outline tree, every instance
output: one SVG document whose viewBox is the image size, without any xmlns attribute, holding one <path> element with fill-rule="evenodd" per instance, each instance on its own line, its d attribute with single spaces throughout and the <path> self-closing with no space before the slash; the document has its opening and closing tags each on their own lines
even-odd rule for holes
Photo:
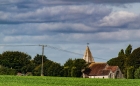
<svg viewBox="0 0 140 86">
<path fill-rule="evenodd" d="M 133 79 L 134 77 L 134 67 L 133 66 L 129 66 L 131 67 L 127 68 L 127 79 Z"/>
<path fill-rule="evenodd" d="M 39 65 L 35 67 L 32 73 L 34 76 L 40 76 L 41 74 L 41 65 Z"/>
<path fill-rule="evenodd" d="M 17 72 L 27 72 L 25 68 L 22 67 L 26 67 L 29 63 L 30 65 L 31 56 L 25 53 L 17 51 L 5 51 L 7 52 L 3 52 L 0 56 L 0 65 L 2 65 L 2 66 L 14 69 L 16 69 Z"/>
<path fill-rule="evenodd" d="M 44 67 L 43 65 L 44 69 L 44 75 L 47 76 L 51 76 L 52 75 L 51 71 L 53 71 L 53 68 L 50 66 L 54 63 L 52 62 L 54 61 L 48 60 L 45 62 L 44 63 Z M 52 69 L 49 68 L 51 67 Z"/>
<path fill-rule="evenodd" d="M 108 61 L 107 60 L 107 64 L 109 64 L 111 66 L 118 66 L 122 72 L 123 74 L 125 71 L 125 58 L 122 54 L 121 56 L 119 56 L 115 58 L 113 58 Z"/>
<path fill-rule="evenodd" d="M 122 48 L 121 50 L 118 54 L 118 58 L 120 56 L 124 56 L 125 54 L 124 55 L 124 50 Z"/>
<path fill-rule="evenodd" d="M 135 79 L 140 79 L 140 67 L 137 69 L 136 70 L 134 74 Z"/>
<path fill-rule="evenodd" d="M 140 65 L 140 46 L 139 48 L 135 49 L 129 57 L 127 61 L 127 65 L 130 66 L 134 66 L 134 69 L 137 69 Z"/>
<path fill-rule="evenodd" d="M 62 74 L 60 74 L 62 69 L 60 65 L 61 64 L 59 64 L 55 62 L 54 61 L 48 69 L 49 70 L 45 72 L 47 72 L 49 76 L 60 76 Z"/>
<path fill-rule="evenodd" d="M 65 64 L 64 62 L 64 66 L 67 66 L 72 67 L 73 65 L 73 60 L 71 58 L 67 60 Z"/>
<path fill-rule="evenodd" d="M 132 49 L 132 46 L 129 44 L 125 51 L 125 55 L 128 57 L 131 53 Z"/>
<path fill-rule="evenodd" d="M 68 59 L 66 62 L 65 64 L 64 62 L 64 76 L 67 77 L 71 77 L 71 69 L 73 66 L 73 60 L 72 59 Z"/>
<path fill-rule="evenodd" d="M 39 65 L 42 64 L 42 55 L 37 54 L 34 58 L 33 63 L 34 61 L 35 65 Z M 43 61 L 44 63 L 47 59 L 47 57 L 45 56 L 43 56 Z"/>
<path fill-rule="evenodd" d="M 74 68 L 72 69 L 75 70 L 76 75 L 75 73 L 76 77 L 81 77 L 82 76 L 82 72 L 81 72 L 83 68 L 85 68 L 87 65 L 85 60 L 81 59 L 75 59 L 73 65 Z"/>
<path fill-rule="evenodd" d="M 46 56 L 44 56 L 43 68 L 43 72 L 44 76 L 61 76 L 61 74 L 60 74 L 62 70 L 62 68 L 60 64 L 52 61 L 46 58 Z M 35 61 L 33 62 L 37 65 L 36 66 L 33 71 L 33 75 L 38 76 L 40 76 L 41 72 L 41 64 L 42 66 L 41 61 L 40 59 L 43 57 L 41 55 L 37 55 L 34 59 Z M 39 59 L 40 61 L 36 60 Z"/>
<path fill-rule="evenodd" d="M 25 66 L 23 66 L 21 70 L 25 72 L 24 73 L 30 72 L 34 72 L 33 71 L 35 67 L 35 63 L 34 65 L 33 60 L 31 60 L 30 63 Z"/>
<path fill-rule="evenodd" d="M 128 77 L 127 75 L 131 73 L 128 73 L 132 70 L 130 70 L 130 66 L 133 66 L 134 65 L 130 65 L 129 61 L 130 62 L 132 61 L 130 60 L 131 56 L 132 52 L 131 54 L 132 50 L 132 46 L 129 44 L 127 48 L 125 49 L 125 53 L 123 49 L 122 48 L 118 54 L 118 57 L 110 59 L 111 60 L 107 61 L 108 64 L 114 66 L 119 66 L 119 67 L 124 75 L 125 78 L 129 77 L 130 79 L 130 74 Z M 132 63 L 131 63 L 131 64 L 132 64 Z"/>
<path fill-rule="evenodd" d="M 86 63 L 85 60 L 81 59 L 77 59 L 71 60 L 73 59 L 68 59 L 68 61 L 66 61 L 65 65 L 64 63 L 64 76 L 71 77 L 81 77 L 82 75 L 82 74 L 81 70 L 85 68 L 86 67 Z"/>
</svg>

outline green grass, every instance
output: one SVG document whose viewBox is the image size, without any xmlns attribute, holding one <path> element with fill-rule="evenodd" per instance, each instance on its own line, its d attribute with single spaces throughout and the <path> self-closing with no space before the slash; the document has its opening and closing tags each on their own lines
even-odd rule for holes
<svg viewBox="0 0 140 86">
<path fill-rule="evenodd" d="M 0 86 L 140 86 L 140 80 L 136 79 L 132 80 L 134 79 L 97 79 L 81 78 L 75 78 L 59 77 L 47 77 L 43 76 L 45 77 L 39 76 L 7 76 L 1 75 L 0 78 Z"/>
</svg>

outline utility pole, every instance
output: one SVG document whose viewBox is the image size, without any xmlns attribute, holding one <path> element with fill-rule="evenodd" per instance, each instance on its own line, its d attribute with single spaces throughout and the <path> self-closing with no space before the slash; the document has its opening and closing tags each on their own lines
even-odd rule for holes
<svg viewBox="0 0 140 86">
<path fill-rule="evenodd" d="M 38 46 L 42 46 L 42 58 L 41 71 L 41 76 L 44 76 L 43 71 L 43 63 L 44 51 L 44 47 L 47 47 L 47 45 L 40 45 Z"/>
<path fill-rule="evenodd" d="M 43 71 L 43 63 L 44 51 L 44 47 L 47 47 L 47 45 L 8 45 L 2 44 L 4 45 L 0 45 L 1 46 L 42 46 L 42 58 L 41 71 L 41 76 L 44 76 Z"/>
</svg>

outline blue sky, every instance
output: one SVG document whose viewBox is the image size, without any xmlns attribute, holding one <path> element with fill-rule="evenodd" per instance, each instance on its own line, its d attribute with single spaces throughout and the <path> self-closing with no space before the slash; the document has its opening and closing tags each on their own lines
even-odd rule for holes
<svg viewBox="0 0 140 86">
<path fill-rule="evenodd" d="M 140 4 L 139 0 L 110 0 L 0 0 L 0 38 L 1 36 L 0 44 L 7 44 L 14 45 L 18 44 L 25 45 L 32 45 L 32 44 L 36 45 L 43 44 L 48 45 L 59 48 L 78 53 L 84 54 L 87 44 L 90 43 L 89 48 L 90 46 L 91 51 L 96 62 L 105 62 L 112 58 L 117 56 L 118 52 L 122 49 L 125 49 L 130 43 L 134 49 L 140 46 L 140 17 L 140 10 L 139 12 Z M 82 58 L 83 56 L 62 51 L 54 49 L 47 47 L 45 47 L 45 54 L 49 59 L 59 63 L 63 63 L 70 58 Z M 11 46 L 1 46 L 0 51 L 1 53 L 8 50 L 17 51 L 21 51 L 27 53 L 33 57 L 37 54 L 41 54 L 41 46 L 19 46 L 15 47 Z M 103 59 L 97 59 L 101 57 Z"/>
</svg>

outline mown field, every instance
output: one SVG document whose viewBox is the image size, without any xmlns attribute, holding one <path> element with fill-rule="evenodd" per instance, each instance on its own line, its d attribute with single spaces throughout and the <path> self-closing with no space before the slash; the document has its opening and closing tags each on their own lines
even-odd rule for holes
<svg viewBox="0 0 140 86">
<path fill-rule="evenodd" d="M 75 78 L 59 77 L 48 77 L 42 76 L 44 77 L 40 76 L 7 76 L 1 75 L 0 78 L 0 86 L 140 86 L 140 80 L 136 79 L 137 80 L 127 79 L 96 79 L 80 78 Z"/>
</svg>

